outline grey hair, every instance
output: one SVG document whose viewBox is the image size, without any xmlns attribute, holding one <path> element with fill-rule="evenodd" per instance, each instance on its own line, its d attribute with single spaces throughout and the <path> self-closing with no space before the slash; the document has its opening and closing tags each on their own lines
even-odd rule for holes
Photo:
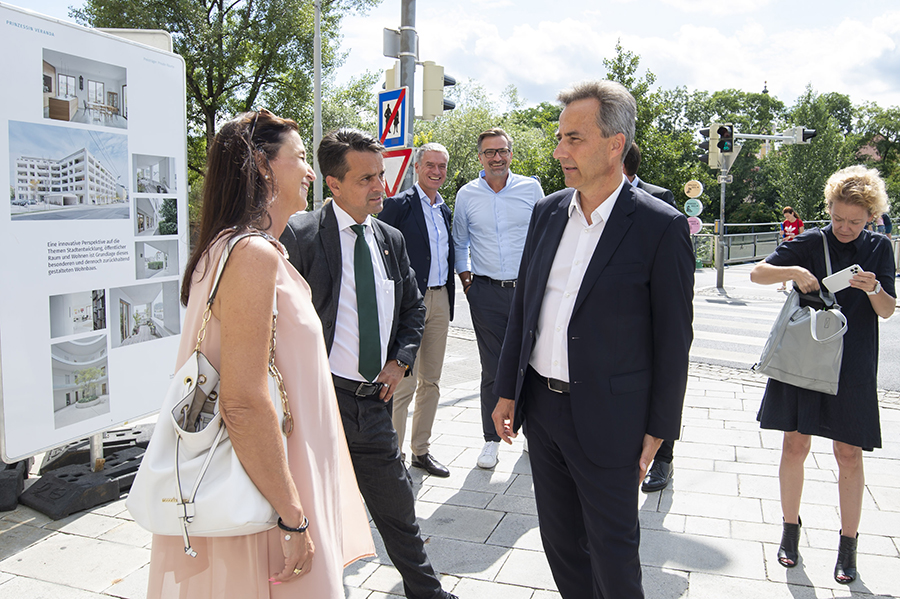
<svg viewBox="0 0 900 599">
<path fill-rule="evenodd" d="M 414 159 L 414 164 L 418 164 L 425 153 L 429 151 L 435 151 L 441 153 L 448 162 L 449 160 L 449 153 L 445 146 L 436 142 L 429 142 L 417 148 Z"/>
<path fill-rule="evenodd" d="M 565 107 L 578 100 L 589 99 L 594 99 L 598 101 L 599 107 L 596 118 L 598 126 L 603 136 L 609 138 L 621 132 L 625 137 L 625 143 L 623 147 L 622 158 L 623 162 L 626 154 L 625 148 L 630 148 L 634 140 L 636 115 L 636 101 L 630 92 L 623 86 L 616 82 L 608 80 L 598 80 L 578 83 L 572 87 L 559 93 L 558 99 Z"/>
</svg>

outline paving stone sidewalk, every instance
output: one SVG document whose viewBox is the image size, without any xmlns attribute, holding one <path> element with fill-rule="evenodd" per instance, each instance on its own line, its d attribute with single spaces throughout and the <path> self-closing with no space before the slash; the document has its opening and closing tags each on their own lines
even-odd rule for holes
<svg viewBox="0 0 900 599">
<path fill-rule="evenodd" d="M 867 479 L 859 545 L 860 579 L 846 587 L 832 581 L 839 527 L 835 462 L 829 441 L 815 439 L 806 467 L 800 566 L 784 570 L 775 560 L 781 527 L 777 471 L 782 435 L 759 429 L 755 416 L 766 379 L 749 372 L 692 363 L 684 413 L 682 439 L 675 446 L 675 479 L 665 492 L 640 496 L 645 596 L 664 599 L 779 598 L 900 597 L 900 409 L 892 401 L 882 401 L 882 432 L 886 447 L 864 457 Z M 417 494 L 417 511 L 431 560 L 447 588 L 463 599 L 550 599 L 559 597 L 542 551 L 533 494 L 530 465 L 521 443 L 501 449 L 499 465 L 491 472 L 474 467 L 481 445 L 477 348 L 470 330 L 453 328 L 450 337 L 432 453 L 451 468 L 451 477 L 442 480 L 411 468 Z M 56 522 L 26 507 L 0 514 L 0 598 L 98 599 L 102 597 L 145 598 L 150 536 L 131 521 L 121 500 Z M 375 532 L 378 556 L 349 566 L 344 578 L 348 599 L 401 599 L 402 585 Z"/>
</svg>

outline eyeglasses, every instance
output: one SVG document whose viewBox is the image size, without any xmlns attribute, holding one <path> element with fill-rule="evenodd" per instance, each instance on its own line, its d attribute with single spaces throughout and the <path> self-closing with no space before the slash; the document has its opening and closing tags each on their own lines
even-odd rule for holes
<svg viewBox="0 0 900 599">
<path fill-rule="evenodd" d="M 258 119 L 261 113 L 267 116 L 275 116 L 271 112 L 264 108 L 257 108 L 249 131 L 249 141 L 252 141 Z"/>
<path fill-rule="evenodd" d="M 483 155 L 489 159 L 493 159 L 497 155 L 504 157 L 508 156 L 510 154 L 510 150 L 507 148 L 502 148 L 498 149 L 488 149 L 481 152 Z"/>
</svg>

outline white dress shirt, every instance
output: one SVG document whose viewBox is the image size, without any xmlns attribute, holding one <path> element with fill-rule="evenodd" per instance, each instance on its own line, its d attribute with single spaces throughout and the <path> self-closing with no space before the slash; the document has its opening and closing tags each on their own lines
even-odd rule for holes
<svg viewBox="0 0 900 599">
<path fill-rule="evenodd" d="M 437 192 L 434 205 L 417 182 L 415 185 L 421 201 L 425 224 L 428 233 L 431 258 L 426 287 L 439 287 L 446 284 L 449 275 L 448 271 L 449 247 L 450 241 L 449 232 L 441 209 L 444 204 L 443 198 Z"/>
<path fill-rule="evenodd" d="M 341 246 L 342 266 L 338 308 L 335 323 L 335 335 L 329 360 L 332 373 L 341 377 L 356 381 L 366 380 L 359 372 L 359 333 L 354 263 L 354 253 L 357 234 L 350 228 L 357 222 L 335 202 L 333 202 L 334 211 L 337 221 Z M 388 276 L 383 258 L 372 229 L 371 216 L 367 216 L 362 224 L 366 227 L 364 235 L 371 255 L 374 272 L 377 306 L 379 318 L 379 335 L 381 343 L 381 364 L 385 363 L 393 318 L 395 296 L 394 291 L 395 283 Z"/>
<path fill-rule="evenodd" d="M 529 363 L 541 376 L 569 382 L 568 355 L 568 328 L 577 296 L 584 276 L 625 180 L 624 175 L 622 181 L 613 193 L 591 213 L 591 225 L 587 220 L 582 210 L 579 191 L 575 191 L 568 208 L 568 219 L 551 267 L 538 319 L 535 343 Z"/>
</svg>

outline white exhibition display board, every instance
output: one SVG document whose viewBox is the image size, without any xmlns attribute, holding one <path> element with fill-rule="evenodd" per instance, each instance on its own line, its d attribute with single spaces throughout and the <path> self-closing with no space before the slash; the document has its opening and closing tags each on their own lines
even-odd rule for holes
<svg viewBox="0 0 900 599">
<path fill-rule="evenodd" d="M 180 277 L 188 258 L 185 85 L 184 64 L 180 56 L 0 3 L 0 76 L 6 89 L 0 98 L 0 181 L 10 197 L 0 205 L 0 450 L 4 461 L 13 462 L 157 412 L 172 375 L 181 330 Z"/>
</svg>

